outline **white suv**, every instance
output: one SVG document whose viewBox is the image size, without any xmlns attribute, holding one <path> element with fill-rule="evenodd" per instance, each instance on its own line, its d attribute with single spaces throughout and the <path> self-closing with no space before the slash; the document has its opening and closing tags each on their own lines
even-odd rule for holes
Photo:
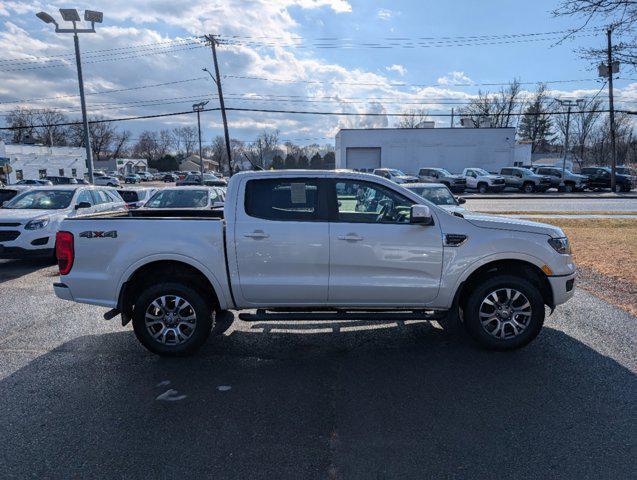
<svg viewBox="0 0 637 480">
<path fill-rule="evenodd" d="M 63 186 L 36 187 L 25 191 L 4 204 L 0 210 L 0 258 L 18 258 L 36 256 L 54 256 L 55 238 L 61 222 L 68 217 L 89 213 L 126 211 L 126 204 L 118 193 L 113 189 L 88 186 L 67 185 Z"/>
<path fill-rule="evenodd" d="M 94 176 L 94 185 L 101 186 L 116 187 L 120 187 L 120 182 L 117 177 L 104 175 Z"/>
</svg>

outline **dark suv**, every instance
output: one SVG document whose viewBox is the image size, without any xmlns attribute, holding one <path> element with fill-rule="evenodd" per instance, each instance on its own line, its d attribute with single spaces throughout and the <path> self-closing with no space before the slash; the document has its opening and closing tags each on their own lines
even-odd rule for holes
<svg viewBox="0 0 637 480">
<path fill-rule="evenodd" d="M 592 189 L 598 189 L 611 188 L 611 167 L 587 167 L 582 169 L 581 174 L 588 178 L 588 186 Z M 618 190 L 624 192 L 629 192 L 632 188 L 632 184 L 630 176 L 616 173 L 616 185 Z"/>
<path fill-rule="evenodd" d="M 76 179 L 71 177 L 55 176 L 46 176 L 45 179 L 50 181 L 53 185 L 61 185 L 78 184 L 77 180 Z"/>
</svg>

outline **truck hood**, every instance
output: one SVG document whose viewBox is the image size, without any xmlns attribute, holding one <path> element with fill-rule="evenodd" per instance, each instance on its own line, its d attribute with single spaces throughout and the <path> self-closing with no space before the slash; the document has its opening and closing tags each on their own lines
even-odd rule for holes
<svg viewBox="0 0 637 480">
<path fill-rule="evenodd" d="M 485 179 L 495 180 L 496 179 L 505 179 L 502 176 L 493 174 L 489 174 L 487 175 L 481 175 L 480 178 Z"/>
<path fill-rule="evenodd" d="M 18 222 L 23 224 L 29 221 L 42 216 L 54 217 L 58 215 L 67 213 L 66 209 L 58 210 L 32 209 L 4 209 L 0 209 L 0 223 L 5 222 Z"/>
<path fill-rule="evenodd" d="M 519 219 L 486 214 L 483 214 L 467 211 L 462 212 L 465 219 L 475 226 L 482 228 L 495 229 L 546 235 L 556 238 L 565 236 L 563 232 L 560 228 L 547 224 Z"/>
</svg>

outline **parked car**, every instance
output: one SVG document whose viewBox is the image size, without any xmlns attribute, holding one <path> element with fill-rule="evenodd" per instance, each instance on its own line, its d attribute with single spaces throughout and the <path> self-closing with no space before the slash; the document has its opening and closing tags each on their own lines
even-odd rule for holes
<svg viewBox="0 0 637 480">
<path fill-rule="evenodd" d="M 163 182 L 165 183 L 169 183 L 176 182 L 179 178 L 178 176 L 172 173 L 168 173 L 163 176 Z"/>
<path fill-rule="evenodd" d="M 60 224 L 65 218 L 88 213 L 97 213 L 117 211 L 126 211 L 125 204 L 115 190 L 108 188 L 71 185 L 65 186 L 60 185 L 30 188 L 12 198 L 0 208 L 0 258 L 14 258 L 36 256 L 52 257 L 54 253 L 55 236 Z"/>
<path fill-rule="evenodd" d="M 440 207 L 452 213 L 463 213 L 467 210 L 459 205 L 466 203 L 465 199 L 461 197 L 455 197 L 448 187 L 446 185 L 439 183 L 411 183 L 402 185 L 423 198 Z"/>
<path fill-rule="evenodd" d="M 551 187 L 551 179 L 547 176 L 541 176 L 536 174 L 528 168 L 520 167 L 505 167 L 500 170 L 500 174 L 505 180 L 506 186 L 516 188 L 526 193 L 539 192 L 543 192 L 547 190 Z"/>
<path fill-rule="evenodd" d="M 562 169 L 557 167 L 542 166 L 530 167 L 537 174 L 543 176 L 548 176 L 551 180 L 551 187 L 552 187 L 565 192 L 582 191 L 586 189 L 588 180 L 587 176 L 572 173 L 569 169 L 564 169 L 564 175 L 562 175 Z"/>
<path fill-rule="evenodd" d="M 244 321 L 337 319 L 437 319 L 443 323 L 462 309 L 462 325 L 482 347 L 498 350 L 520 348 L 534 339 L 542 329 L 546 305 L 551 309 L 573 297 L 576 275 L 568 240 L 559 227 L 527 221 L 476 214 L 452 215 L 402 186 L 381 177 L 354 172 L 307 171 L 240 172 L 231 178 L 224 210 L 163 212 L 160 218 L 146 208 L 128 212 L 128 218 L 112 215 L 65 220 L 56 240 L 60 279 L 53 287 L 58 298 L 111 308 L 104 316 L 109 319 L 121 313 L 123 325 L 132 321 L 135 334 L 144 346 L 156 354 L 171 356 L 190 354 L 202 346 L 211 332 L 217 335 L 230 325 L 233 310 L 257 309 L 239 314 Z M 113 232 L 106 239 L 83 235 L 87 232 Z"/>
<path fill-rule="evenodd" d="M 142 209 L 185 209 L 189 210 L 196 209 L 208 210 L 214 207 L 222 206 L 225 198 L 225 194 L 220 187 L 211 187 L 201 186 L 199 187 L 189 186 L 183 187 L 163 188 L 156 191 L 144 205 Z"/>
<path fill-rule="evenodd" d="M 387 179 L 399 184 L 403 183 L 416 182 L 418 181 L 418 178 L 414 176 L 406 174 L 400 170 L 396 169 L 386 168 L 378 168 L 373 170 L 373 174 Z"/>
<path fill-rule="evenodd" d="M 90 185 L 90 183 L 86 180 L 83 178 L 76 178 L 76 180 L 77 184 L 82 185 Z"/>
<path fill-rule="evenodd" d="M 46 176 L 45 179 L 51 182 L 52 185 L 71 185 L 76 184 L 78 183 L 76 179 L 72 177 L 56 176 Z"/>
<path fill-rule="evenodd" d="M 94 176 L 94 184 L 98 186 L 120 187 L 120 182 L 118 178 L 113 176 L 110 176 L 103 175 L 99 176 Z"/>
<path fill-rule="evenodd" d="M 201 185 L 201 174 L 188 174 L 184 179 L 180 179 L 176 181 L 176 186 L 194 186 Z M 209 186 L 226 186 L 227 182 L 218 178 L 214 175 L 210 174 L 204 174 L 204 185 Z"/>
<path fill-rule="evenodd" d="M 136 209 L 142 207 L 146 202 L 158 189 L 152 188 L 131 188 L 129 189 L 118 189 L 117 191 L 126 203 L 127 207 L 130 209 Z"/>
<path fill-rule="evenodd" d="M 152 181 L 153 179 L 153 175 L 149 172 L 139 172 L 137 174 L 143 182 Z"/>
<path fill-rule="evenodd" d="M 581 170 L 581 173 L 588 178 L 588 187 L 592 189 L 602 189 L 611 188 L 611 167 L 586 167 Z M 629 192 L 632 188 L 632 181 L 630 176 L 621 174 L 616 172 L 615 176 L 617 189 L 623 192 Z"/>
<path fill-rule="evenodd" d="M 23 185 L 17 185 L 5 186 L 0 189 L 0 206 L 7 202 L 19 194 L 31 188 L 31 185 L 27 185 L 21 184 Z"/>
<path fill-rule="evenodd" d="M 470 168 L 465 168 L 461 174 L 462 177 L 466 179 L 466 188 L 477 189 L 480 193 L 495 192 L 500 192 L 504 190 L 506 186 L 505 180 L 502 176 L 489 173 L 489 172 L 481 168 L 472 167 Z"/>
<path fill-rule="evenodd" d="M 44 179 L 25 179 L 18 181 L 15 185 L 41 186 L 49 186 L 54 184 L 49 180 L 45 179 Z"/>
<path fill-rule="evenodd" d="M 461 175 L 456 175 L 452 174 L 443 168 L 420 168 L 418 175 L 419 181 L 424 182 L 437 183 L 441 183 L 445 185 L 455 193 L 461 193 L 465 191 L 466 187 L 466 179 Z"/>
<path fill-rule="evenodd" d="M 141 183 L 142 180 L 140 176 L 136 174 L 129 174 L 124 177 L 124 182 L 127 184 L 132 184 Z"/>
</svg>

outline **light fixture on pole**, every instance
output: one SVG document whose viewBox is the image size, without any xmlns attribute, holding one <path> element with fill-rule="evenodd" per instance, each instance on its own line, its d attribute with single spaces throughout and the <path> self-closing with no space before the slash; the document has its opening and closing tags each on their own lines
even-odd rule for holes
<svg viewBox="0 0 637 480">
<path fill-rule="evenodd" d="M 86 152 L 89 180 L 92 184 L 94 180 L 92 153 L 91 148 L 84 90 L 80 51 L 78 33 L 95 33 L 95 23 L 102 23 L 103 19 L 103 13 L 98 11 L 85 10 L 84 15 L 84 20 L 91 23 L 91 28 L 77 28 L 77 22 L 81 21 L 79 13 L 76 9 L 58 9 L 63 20 L 68 22 L 72 22 L 74 28 L 61 28 L 54 18 L 46 12 L 40 12 L 35 15 L 45 23 L 55 25 L 55 33 L 72 33 L 74 37 L 75 54 L 80 94 L 82 117 L 84 133 L 84 141 Z"/>
<path fill-rule="evenodd" d="M 569 149 L 569 138 L 570 116 L 572 107 L 580 107 L 584 104 L 585 100 L 584 99 L 570 100 L 572 99 L 565 100 L 555 99 L 561 105 L 567 107 L 567 117 L 565 133 L 564 153 L 563 157 L 562 166 L 562 178 L 564 178 L 566 161 L 568 155 Z"/>
<path fill-rule="evenodd" d="M 201 131 L 200 120 L 200 112 L 204 110 L 205 105 L 207 105 L 210 101 L 203 101 L 192 105 L 193 111 L 197 112 L 198 128 L 199 151 L 200 163 L 201 184 L 204 185 L 204 163 L 202 151 Z"/>
</svg>

